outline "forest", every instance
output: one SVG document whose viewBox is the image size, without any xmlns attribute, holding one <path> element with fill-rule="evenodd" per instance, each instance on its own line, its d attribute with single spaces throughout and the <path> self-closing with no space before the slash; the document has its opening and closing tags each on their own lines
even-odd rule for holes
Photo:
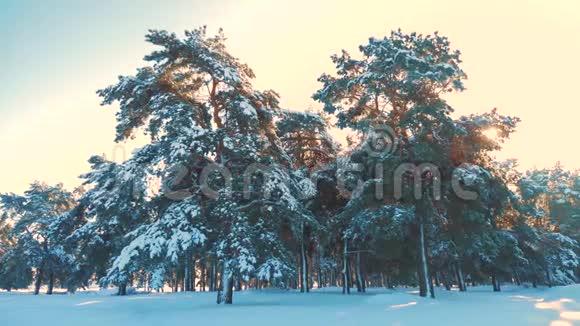
<svg viewBox="0 0 580 326">
<path fill-rule="evenodd" d="M 121 163 L 96 155 L 89 158 L 90 170 L 80 176 L 83 184 L 74 190 L 36 180 L 23 194 L 8 193 L 0 194 L 0 288 L 8 291 L 29 288 L 37 295 L 44 286 L 48 295 L 58 288 L 72 293 L 92 286 L 115 287 L 120 295 L 129 295 L 136 287 L 145 291 L 214 291 L 217 303 L 233 304 L 235 292 L 269 287 L 309 292 L 314 288 L 341 287 L 345 295 L 375 287 L 418 287 L 420 296 L 436 298 L 436 291 L 469 291 L 470 286 L 489 286 L 490 291 L 500 292 L 505 284 L 553 287 L 580 282 L 580 173 L 555 162 L 553 168 L 521 171 L 516 160 L 499 161 L 494 156 L 517 130 L 520 119 L 495 110 L 457 117 L 445 96 L 465 90 L 466 73 L 462 70 L 461 52 L 452 48 L 448 38 L 438 33 L 425 35 L 397 30 L 382 38 L 371 38 L 354 54 L 343 51 L 330 57 L 335 71 L 320 73 L 319 88 L 311 95 L 321 109 L 282 109 L 277 91 L 253 89 L 254 71 L 228 52 L 223 31 L 211 36 L 204 26 L 179 35 L 162 30 L 150 30 L 145 40 L 157 49 L 143 57 L 147 65 L 96 92 L 106 109 L 115 111 L 117 144 L 142 136 L 149 141 Z M 332 135 L 335 128 L 349 131 L 349 138 L 342 144 Z"/>
</svg>

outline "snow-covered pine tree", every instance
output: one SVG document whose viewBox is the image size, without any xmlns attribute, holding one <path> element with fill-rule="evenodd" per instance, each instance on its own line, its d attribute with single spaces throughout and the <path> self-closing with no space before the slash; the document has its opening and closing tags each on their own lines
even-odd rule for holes
<svg viewBox="0 0 580 326">
<path fill-rule="evenodd" d="M 0 220 L 0 288 L 10 291 L 14 289 L 26 288 L 32 281 L 32 270 L 26 260 L 22 248 L 17 245 L 17 241 L 11 234 L 12 228 L 6 217 Z"/>
<path fill-rule="evenodd" d="M 477 276 L 488 275 L 495 291 L 500 291 L 500 280 L 511 279 L 514 267 L 519 265 L 525 260 L 513 230 L 505 223 L 511 223 L 506 215 L 506 211 L 513 205 L 513 193 L 508 189 L 507 185 L 494 175 L 493 170 L 488 170 L 479 166 L 465 166 L 456 170 L 456 179 L 462 189 L 477 194 L 477 198 L 466 200 L 457 194 L 450 193 L 447 197 L 447 237 L 451 242 L 452 254 L 449 258 L 451 263 L 458 267 L 456 273 L 462 273 L 466 268 L 472 276 L 473 281 L 487 282 L 488 280 Z M 458 279 L 460 290 L 466 291 L 465 284 Z"/>
<path fill-rule="evenodd" d="M 450 115 L 453 110 L 441 97 L 445 93 L 463 90 L 463 80 L 466 76 L 459 66 L 461 61 L 459 51 L 452 51 L 448 39 L 437 34 L 424 36 L 413 33 L 407 34 L 397 31 L 382 39 L 371 38 L 368 45 L 361 46 L 362 59 L 353 59 L 347 52 L 331 57 L 337 68 L 336 76 L 324 74 L 319 78 L 323 86 L 313 97 L 322 102 L 326 111 L 336 116 L 338 127 L 351 128 L 361 133 L 360 141 L 351 153 L 349 160 L 360 167 L 361 185 L 347 206 L 353 212 L 384 206 L 406 206 L 413 209 L 415 221 L 410 231 L 416 245 L 417 272 L 421 295 L 425 297 L 429 291 L 434 297 L 432 279 L 435 274 L 430 268 L 429 259 L 442 259 L 433 256 L 452 245 L 451 239 L 445 235 L 446 215 L 445 199 L 449 192 L 454 191 L 455 171 L 463 165 L 479 165 L 483 172 L 491 162 L 489 152 L 500 148 L 500 144 L 513 132 L 518 119 L 499 115 L 495 110 L 482 115 L 474 115 L 453 120 Z M 493 128 L 497 130 L 499 139 L 489 139 L 483 132 Z M 495 216 L 501 212 L 500 207 L 493 208 L 488 200 L 487 213 Z M 363 214 L 361 218 L 373 216 Z"/>
<path fill-rule="evenodd" d="M 522 217 L 522 222 L 518 227 L 522 245 L 528 261 L 522 268 L 521 274 L 534 284 L 540 282 L 551 286 L 557 284 L 569 284 L 577 281 L 578 268 L 580 264 L 578 258 L 580 251 L 578 240 L 574 239 L 575 229 L 568 235 L 561 232 L 568 232 L 567 223 L 563 224 L 563 230 L 561 222 L 566 220 L 574 222 L 573 206 L 578 197 L 578 193 L 573 189 L 576 179 L 574 175 L 566 172 L 558 165 L 553 169 L 534 170 L 528 171 L 517 182 L 520 198 L 520 203 L 518 210 Z"/>
<path fill-rule="evenodd" d="M 280 138 L 282 146 L 289 155 L 294 169 L 292 176 L 298 183 L 302 202 L 307 208 L 311 203 L 316 193 L 316 189 L 312 181 L 312 172 L 327 165 L 336 158 L 339 148 L 328 132 L 329 123 L 322 114 L 309 111 L 303 112 L 283 110 L 280 115 L 280 119 L 276 122 L 277 134 Z M 309 292 L 310 284 L 310 262 L 315 250 L 321 250 L 317 235 L 324 224 L 313 216 L 310 212 L 304 211 L 303 215 L 298 213 L 297 218 L 292 226 L 294 236 L 299 242 L 295 244 L 299 249 L 300 272 L 299 280 L 301 292 Z"/>
<path fill-rule="evenodd" d="M 125 275 L 135 273 L 143 269 L 155 281 L 150 283 L 149 288 L 158 290 L 163 288 L 164 282 L 160 281 L 171 268 L 180 267 L 183 259 L 193 259 L 193 252 L 206 241 L 204 220 L 202 211 L 195 200 L 187 199 L 182 201 L 171 203 L 167 208 L 163 209 L 158 217 L 154 212 L 151 217 L 155 221 L 148 223 L 144 223 L 138 226 L 126 236 L 131 241 L 126 244 L 113 262 L 105 278 L 111 282 L 122 279 Z M 187 275 L 192 275 L 194 271 L 186 269 Z"/>
<path fill-rule="evenodd" d="M 446 221 L 445 239 L 450 242 L 446 257 L 449 265 L 454 266 L 446 272 L 455 274 L 460 290 L 466 291 L 464 269 L 468 268 L 472 275 L 490 275 L 495 290 L 499 290 L 499 278 L 509 279 L 515 266 L 523 257 L 510 227 L 501 223 L 510 207 L 514 205 L 514 195 L 509 188 L 511 178 L 504 173 L 511 167 L 501 165 L 494 161 L 490 153 L 501 148 L 501 145 L 514 131 L 519 119 L 500 115 L 495 109 L 487 113 L 460 117 L 454 121 L 455 135 L 447 141 L 446 151 L 451 161 L 452 182 L 446 185 L 443 195 Z M 495 131 L 495 137 L 488 136 L 490 130 Z M 501 259 L 510 261 L 506 263 L 498 261 Z M 438 260 L 446 260 L 444 256 Z"/>
<path fill-rule="evenodd" d="M 412 207 L 389 205 L 384 205 L 371 208 L 366 208 L 354 214 L 345 233 L 346 238 L 350 239 L 354 249 L 351 250 L 356 258 L 355 263 L 357 285 L 358 291 L 364 291 L 366 277 L 362 274 L 360 257 L 364 255 L 366 263 L 374 260 L 381 262 L 376 268 L 366 264 L 367 272 L 383 273 L 390 270 L 409 271 L 404 261 L 408 260 L 407 254 L 409 249 L 409 243 L 413 243 L 410 231 L 413 224 L 415 215 Z M 392 272 L 386 274 L 392 280 L 394 276 Z M 346 209 L 354 209 L 353 205 Z"/>
<path fill-rule="evenodd" d="M 150 214 L 146 201 L 146 184 L 145 180 L 147 176 L 143 160 L 148 162 L 138 154 L 126 162 L 120 163 L 111 162 L 100 156 L 90 157 L 91 171 L 81 176 L 85 180 L 84 185 L 88 188 L 79 200 L 79 205 L 68 214 L 83 220 L 68 237 L 69 241 L 75 242 L 79 262 L 86 271 L 85 277 L 92 277 L 94 273 L 101 280 L 103 285 L 111 283 L 118 286 L 120 295 L 125 295 L 130 278 L 128 273 L 117 274 L 113 277 L 104 278 L 113 258 L 117 256 L 128 242 L 127 235 L 142 223 L 150 219 Z"/>
<path fill-rule="evenodd" d="M 362 133 L 363 142 L 359 144 L 361 152 L 367 149 L 375 150 L 373 140 L 378 129 L 385 125 L 397 135 L 388 135 L 391 147 L 395 146 L 395 136 L 400 145 L 396 153 L 375 153 L 371 159 L 364 158 L 359 162 L 366 166 L 366 171 L 372 171 L 378 163 L 383 163 L 390 154 L 396 154 L 401 162 L 420 163 L 433 161 L 432 154 L 436 154 L 435 146 L 430 147 L 428 143 L 436 143 L 440 133 L 450 124 L 449 114 L 451 110 L 441 98 L 441 94 L 456 90 L 461 91 L 463 87 L 462 81 L 466 76 L 459 67 L 459 51 L 451 51 L 448 39 L 437 34 L 424 36 L 413 33 L 405 34 L 399 30 L 382 39 L 370 38 L 369 44 L 359 47 L 363 59 L 354 59 L 345 51 L 331 58 L 337 69 L 335 77 L 324 73 L 319 79 L 323 86 L 313 97 L 324 104 L 324 111 L 336 115 L 338 128 L 351 128 Z M 432 201 L 439 200 L 431 194 L 426 193 L 414 203 L 416 218 L 416 231 L 419 280 L 422 296 L 426 296 L 429 276 L 427 258 L 426 224 L 430 224 L 433 208 Z M 369 173 L 365 182 L 377 178 Z M 371 181 L 366 189 L 375 188 L 375 184 Z"/>
<path fill-rule="evenodd" d="M 277 132 L 283 147 L 290 157 L 296 169 L 306 168 L 311 171 L 328 164 L 334 160 L 339 150 L 339 146 L 328 132 L 329 124 L 328 120 L 320 113 L 309 111 L 304 112 L 287 110 L 281 111 L 281 118 L 276 122 Z"/>
<path fill-rule="evenodd" d="M 137 75 L 120 77 L 118 83 L 98 92 L 103 98 L 103 104 L 120 103 L 120 109 L 117 115 L 117 141 L 122 141 L 133 135 L 141 128 L 151 136 L 151 142 L 138 152 L 150 158 L 146 164 L 151 175 L 164 178 L 162 189 L 154 194 L 150 203 L 152 211 L 149 224 L 136 227 L 129 235 L 135 239 L 127 245 L 109 272 L 109 279 L 141 256 L 156 256 L 166 248 L 151 252 L 153 238 L 142 238 L 150 232 L 156 233 L 156 229 L 172 206 L 183 212 L 188 212 L 183 220 L 188 225 L 188 243 L 200 244 L 206 238 L 204 260 L 219 260 L 222 290 L 218 295 L 218 302 L 232 303 L 233 287 L 234 282 L 246 281 L 258 271 L 269 270 L 259 275 L 274 275 L 278 278 L 292 270 L 290 256 L 281 239 L 281 231 L 290 218 L 302 218 L 306 213 L 300 199 L 299 180 L 287 170 L 291 167 L 291 159 L 285 152 L 276 133 L 275 115 L 279 113 L 277 93 L 270 91 L 261 92 L 253 89 L 250 82 L 254 75 L 251 69 L 226 52 L 223 33 L 209 37 L 204 27 L 186 33 L 183 39 L 164 31 L 150 31 L 146 40 L 160 48 L 145 57 L 152 65 L 138 70 Z M 189 255 L 191 247 L 178 245 L 177 257 Z M 174 204 L 159 205 L 168 199 Z M 162 270 L 161 266 L 155 265 L 155 271 Z"/>
<path fill-rule="evenodd" d="M 350 278 L 347 273 L 343 273 L 345 264 L 343 246 L 344 246 L 343 236 L 346 226 L 346 221 L 340 213 L 348 201 L 348 193 L 338 177 L 344 158 L 343 156 L 337 156 L 337 158 L 326 165 L 319 167 L 312 172 L 312 177 L 315 187 L 314 197 L 308 201 L 307 207 L 317 220 L 321 232 L 316 232 L 316 240 L 317 252 L 320 261 L 325 261 L 325 268 L 321 265 L 320 272 L 326 271 L 327 284 L 331 286 L 337 286 L 342 283 L 344 293 L 349 291 Z M 344 283 L 344 278 L 349 281 Z"/>
<path fill-rule="evenodd" d="M 33 182 L 23 195 L 19 195 L 11 193 L 0 195 L 0 207 L 3 211 L 2 220 L 10 219 L 14 224 L 11 234 L 16 240 L 16 246 L 11 251 L 11 255 L 20 254 L 17 256 L 8 257 L 9 264 L 18 264 L 10 268 L 25 272 L 22 277 L 26 278 L 29 268 L 34 269 L 35 279 L 34 294 L 38 294 L 43 283 L 47 284 L 47 294 L 52 294 L 56 281 L 63 281 L 65 273 L 74 267 L 73 257 L 65 252 L 62 245 L 58 240 L 58 231 L 50 228 L 51 223 L 73 207 L 74 203 L 72 194 L 65 190 L 61 184 L 52 186 L 39 182 Z M 19 263 L 25 263 L 25 266 L 20 266 Z M 21 287 L 20 281 L 15 282 Z"/>
</svg>

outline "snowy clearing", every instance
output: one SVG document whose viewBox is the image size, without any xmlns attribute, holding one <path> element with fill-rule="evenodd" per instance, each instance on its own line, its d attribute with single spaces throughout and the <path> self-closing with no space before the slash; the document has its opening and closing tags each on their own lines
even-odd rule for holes
<svg viewBox="0 0 580 326">
<path fill-rule="evenodd" d="M 301 325 L 402 325 L 538 325 L 563 326 L 580 325 L 580 284 L 564 287 L 536 289 L 506 286 L 502 293 L 493 293 L 489 286 L 468 289 L 468 293 L 438 291 L 438 298 L 434 300 L 419 297 L 413 289 L 400 289 L 393 291 L 382 289 L 370 289 L 369 293 L 345 296 L 336 288 L 317 290 L 307 294 L 288 291 L 268 290 L 253 290 L 234 293 L 234 305 L 216 305 L 216 293 L 177 293 L 139 294 L 121 297 L 95 292 L 83 292 L 73 295 L 34 296 L 27 293 L 0 293 L 0 314 L 3 325 L 32 325 L 41 323 L 45 325 L 153 325 L 194 323 L 198 325 Z"/>
</svg>

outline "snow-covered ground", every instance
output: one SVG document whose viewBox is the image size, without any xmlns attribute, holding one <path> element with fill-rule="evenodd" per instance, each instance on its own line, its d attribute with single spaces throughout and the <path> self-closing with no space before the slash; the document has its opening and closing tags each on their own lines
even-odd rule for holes
<svg viewBox="0 0 580 326">
<path fill-rule="evenodd" d="M 469 288 L 467 293 L 439 289 L 436 300 L 420 298 L 415 291 L 407 289 L 388 290 L 382 289 L 371 289 L 368 294 L 344 296 L 335 288 L 314 291 L 308 294 L 287 291 L 269 290 L 256 290 L 237 292 L 234 296 L 234 305 L 228 306 L 215 304 L 215 293 L 183 293 L 137 294 L 124 297 L 113 296 L 108 293 L 83 292 L 72 295 L 34 296 L 28 293 L 0 293 L 0 325 L 82 325 L 238 325 L 267 326 L 344 325 L 466 325 L 470 326 L 485 325 L 544 325 L 557 326 L 580 325 L 580 285 L 573 286 L 536 289 L 505 286 L 502 293 L 493 293 L 490 287 Z"/>
</svg>

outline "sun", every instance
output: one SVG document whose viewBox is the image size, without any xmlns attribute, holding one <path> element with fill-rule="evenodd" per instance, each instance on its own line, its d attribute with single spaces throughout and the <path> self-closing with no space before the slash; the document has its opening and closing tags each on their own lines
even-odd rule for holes
<svg viewBox="0 0 580 326">
<path fill-rule="evenodd" d="M 499 131 L 495 128 L 490 128 L 484 131 L 483 130 L 483 135 L 490 139 L 494 140 L 498 138 L 499 134 Z"/>
</svg>

